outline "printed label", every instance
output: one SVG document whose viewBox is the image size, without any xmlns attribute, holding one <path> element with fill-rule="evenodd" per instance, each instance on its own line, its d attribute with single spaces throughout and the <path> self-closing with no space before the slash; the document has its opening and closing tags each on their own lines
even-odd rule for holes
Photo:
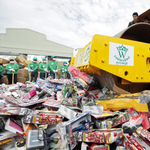
<svg viewBox="0 0 150 150">
<path fill-rule="evenodd" d="M 85 48 L 85 52 L 84 56 L 83 63 L 84 64 L 88 63 L 90 54 L 91 47 L 91 43 L 89 46 Z"/>
<path fill-rule="evenodd" d="M 109 45 L 109 64 L 116 65 L 134 66 L 134 47 L 132 46 L 121 44 L 110 42 Z"/>
</svg>

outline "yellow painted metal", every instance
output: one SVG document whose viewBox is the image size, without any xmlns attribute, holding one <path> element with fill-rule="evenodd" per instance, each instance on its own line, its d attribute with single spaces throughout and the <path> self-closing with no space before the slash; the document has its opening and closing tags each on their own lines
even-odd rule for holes
<svg viewBox="0 0 150 150">
<path fill-rule="evenodd" d="M 71 60 L 70 64 L 73 65 L 74 65 L 74 63 L 75 57 L 72 57 Z"/>
<path fill-rule="evenodd" d="M 74 65 L 74 66 L 78 68 L 82 71 L 92 74 L 100 74 L 100 70 L 103 70 L 121 78 L 133 83 L 149 83 L 150 81 L 150 44 L 145 43 L 136 41 L 118 38 L 100 35 L 94 35 L 92 41 L 85 47 L 75 56 Z M 114 46 L 115 46 L 115 50 L 117 54 L 120 58 L 116 57 L 115 54 L 110 55 L 110 51 L 112 52 L 114 50 Z M 118 64 L 114 64 L 110 63 L 112 58 L 113 60 L 115 56 L 116 62 Z M 120 54 L 118 48 L 119 46 L 121 50 Z"/>
<path fill-rule="evenodd" d="M 142 93 L 126 94 L 121 94 L 123 95 L 113 97 L 113 98 L 111 97 L 106 100 L 97 100 L 94 102 L 98 103 L 104 107 L 104 110 L 112 110 L 117 111 L 121 109 L 131 108 L 131 107 L 140 112 L 149 112 L 149 104 L 141 104 L 140 101 L 139 96 L 143 94 L 147 94 L 146 90 L 145 92 L 144 90 Z"/>
</svg>

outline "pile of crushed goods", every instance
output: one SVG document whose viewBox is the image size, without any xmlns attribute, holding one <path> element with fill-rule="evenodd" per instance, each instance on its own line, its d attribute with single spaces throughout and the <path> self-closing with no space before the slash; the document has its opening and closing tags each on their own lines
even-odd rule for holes
<svg viewBox="0 0 150 150">
<path fill-rule="evenodd" d="M 9 85 L 1 84 L 0 87 L 0 150 L 47 150 L 51 149 L 64 150 L 127 150 L 150 150 L 150 134 L 149 130 L 150 126 L 150 91 L 144 91 L 140 93 L 120 95 L 106 88 L 101 89 L 95 80 L 94 77 L 82 72 L 76 68 L 70 71 L 71 79 L 53 79 L 49 77 L 44 80 L 39 78 L 37 79 L 36 83 L 30 82 Z"/>
</svg>

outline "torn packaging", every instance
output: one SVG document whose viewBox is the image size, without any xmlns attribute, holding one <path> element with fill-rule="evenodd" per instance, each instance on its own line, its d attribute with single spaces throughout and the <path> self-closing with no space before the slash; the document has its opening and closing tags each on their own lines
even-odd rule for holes
<svg viewBox="0 0 150 150">
<path fill-rule="evenodd" d="M 111 128 L 117 126 L 126 122 L 129 121 L 130 117 L 129 119 L 129 115 L 128 112 L 124 112 L 117 115 L 117 116 L 105 119 L 98 119 L 97 121 L 97 118 L 95 124 L 97 128 L 102 129 Z"/>
<path fill-rule="evenodd" d="M 150 132 L 149 132 L 142 127 L 139 127 L 136 131 L 136 132 L 144 141 L 146 143 L 150 146 Z"/>
<path fill-rule="evenodd" d="M 149 148 L 149 146 L 142 140 L 140 138 L 137 134 L 134 133 L 132 136 L 126 135 L 125 134 L 123 140 L 123 144 L 127 149 L 131 150 L 130 149 L 134 150 L 132 149 L 137 150 L 148 150 Z"/>
<path fill-rule="evenodd" d="M 59 113 L 68 119 L 71 119 L 78 115 L 78 113 L 69 108 L 65 106 L 61 105 L 58 111 L 58 113 Z"/>
<path fill-rule="evenodd" d="M 5 116 L 10 115 L 10 116 L 13 115 L 23 116 L 32 112 L 33 111 L 27 108 L 23 108 L 17 107 L 18 108 L 14 107 L 4 107 L 6 108 L 1 108 L 0 111 L 0 115 L 7 115 Z"/>
<path fill-rule="evenodd" d="M 9 131 L 19 135 L 22 136 L 23 136 L 23 132 L 24 132 L 22 128 L 17 124 L 9 118 L 6 123 L 5 125 L 5 129 Z"/>
<path fill-rule="evenodd" d="M 61 138 L 61 139 L 57 146 L 59 145 L 63 145 L 63 150 L 71 150 L 75 148 L 75 147 L 78 143 L 78 136 L 77 132 L 78 134 L 77 130 L 76 132 L 71 131 L 75 128 L 81 125 L 80 122 L 85 121 L 83 120 L 87 120 L 91 121 L 91 113 L 84 113 L 80 114 L 74 118 L 69 120 L 70 121 L 59 123 L 56 127 L 56 128 Z"/>
</svg>

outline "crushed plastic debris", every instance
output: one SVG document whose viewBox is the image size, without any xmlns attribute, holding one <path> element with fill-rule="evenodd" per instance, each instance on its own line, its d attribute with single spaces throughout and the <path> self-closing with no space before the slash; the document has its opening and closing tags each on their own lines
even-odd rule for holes
<svg viewBox="0 0 150 150">
<path fill-rule="evenodd" d="M 21 83 L 10 85 L 0 84 L 0 148 L 5 149 L 7 143 L 11 149 L 13 147 L 18 150 L 28 150 L 41 149 L 46 150 L 50 149 L 71 150 L 97 150 L 126 150 L 124 149 L 148 150 L 150 143 L 150 135 L 149 131 L 150 125 L 150 91 L 144 91 L 140 93 L 121 95 L 115 92 L 111 91 L 106 87 L 101 89 L 96 82 L 93 76 L 87 74 L 72 66 L 69 67 L 71 75 L 71 79 L 53 79 L 50 77 L 43 79 L 38 78 L 36 83 L 31 82 Z"/>
</svg>

